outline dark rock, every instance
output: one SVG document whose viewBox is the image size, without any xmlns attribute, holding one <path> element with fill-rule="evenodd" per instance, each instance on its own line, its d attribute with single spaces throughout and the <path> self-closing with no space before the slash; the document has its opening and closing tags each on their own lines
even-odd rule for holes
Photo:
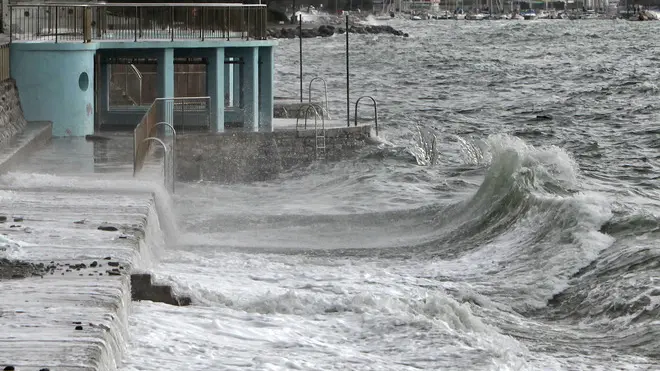
<svg viewBox="0 0 660 371">
<path fill-rule="evenodd" d="M 93 261 L 90 265 L 91 268 L 93 268 L 97 267 L 98 263 L 97 261 Z"/>
<path fill-rule="evenodd" d="M 343 34 L 347 31 L 341 27 L 336 27 L 332 25 L 322 25 L 317 28 L 303 28 L 301 33 L 299 27 L 293 28 L 269 29 L 267 31 L 267 35 L 272 38 L 292 39 L 298 37 L 306 38 L 329 37 L 335 34 Z M 365 26 L 359 25 L 349 26 L 349 32 L 359 34 L 389 34 L 399 36 L 408 37 L 408 34 L 387 25 L 369 25 Z"/>
<path fill-rule="evenodd" d="M 73 322 L 72 323 L 72 324 L 76 325 L 80 325 L 83 323 L 79 321 L 75 321 Z"/>
<path fill-rule="evenodd" d="M 111 276 L 119 276 L 122 274 L 118 271 L 106 271 L 107 274 Z"/>
<path fill-rule="evenodd" d="M 155 302 L 161 302 L 167 304 L 178 306 L 187 306 L 192 304 L 191 298 L 187 296 L 181 296 L 174 294 L 171 286 L 167 285 L 153 285 L 151 279 L 151 274 L 131 274 L 131 292 L 132 300 L 138 301 L 143 300 L 147 300 Z"/>
<path fill-rule="evenodd" d="M 118 231 L 118 228 L 114 226 L 108 225 L 102 225 L 98 227 L 98 230 L 107 231 Z"/>
<path fill-rule="evenodd" d="M 0 215 L 0 223 L 6 222 L 7 221 L 7 217 L 5 216 Z"/>
<path fill-rule="evenodd" d="M 14 217 L 13 220 L 15 222 L 23 222 L 24 220 L 24 218 L 22 217 Z"/>
<path fill-rule="evenodd" d="M 43 368 L 38 371 L 51 371 L 47 368 Z"/>
<path fill-rule="evenodd" d="M 15 367 L 13 366 L 7 366 L 2 370 L 7 371 L 15 371 Z"/>
<path fill-rule="evenodd" d="M 19 228 L 22 226 L 20 225 L 16 225 L 12 224 L 11 226 L 10 224 L 10 228 Z"/>
<path fill-rule="evenodd" d="M 110 138 L 102 136 L 96 135 L 86 135 L 85 138 L 88 141 L 106 141 L 110 140 Z"/>
<path fill-rule="evenodd" d="M 108 256 L 109 257 L 105 257 L 104 260 L 111 260 L 112 258 Z"/>
<path fill-rule="evenodd" d="M 176 298 L 177 304 L 179 306 L 188 306 L 192 304 L 192 300 L 190 297 L 186 296 L 180 296 Z"/>
<path fill-rule="evenodd" d="M 83 326 L 79 325 L 75 327 L 75 330 L 79 331 L 83 330 Z"/>
<path fill-rule="evenodd" d="M 11 260 L 2 258 L 4 259 L 0 259 L 0 279 L 20 279 L 30 277 L 43 276 L 49 269 L 42 263 L 35 264 L 16 260 Z"/>
<path fill-rule="evenodd" d="M 84 219 L 82 220 L 74 221 L 74 224 L 85 224 L 86 222 L 86 220 Z"/>
<path fill-rule="evenodd" d="M 118 267 L 119 266 L 119 262 L 108 262 L 108 266 L 114 267 Z"/>
</svg>

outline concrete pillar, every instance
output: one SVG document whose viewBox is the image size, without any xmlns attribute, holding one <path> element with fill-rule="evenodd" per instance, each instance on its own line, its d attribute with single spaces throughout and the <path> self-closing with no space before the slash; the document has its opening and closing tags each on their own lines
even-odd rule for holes
<svg viewBox="0 0 660 371">
<path fill-rule="evenodd" d="M 224 132 L 225 90 L 225 63 L 224 65 L 225 53 L 224 48 L 214 48 L 209 51 L 207 69 L 207 88 L 210 99 L 210 123 L 212 132 Z"/>
<path fill-rule="evenodd" d="M 233 64 L 229 63 L 224 65 L 224 74 L 225 90 L 226 102 L 224 106 L 233 107 L 234 94 L 233 85 L 234 87 L 233 76 L 233 72 L 234 68 Z M 228 62 L 234 61 L 232 58 L 228 58 Z"/>
<path fill-rule="evenodd" d="M 233 94 L 232 92 L 233 97 L 232 106 L 235 107 L 240 107 L 242 103 L 241 94 L 241 85 L 242 83 L 241 78 L 241 74 L 242 66 L 240 58 L 232 58 L 232 60 L 237 63 L 232 64 L 233 72 Z"/>
<path fill-rule="evenodd" d="M 157 98 L 174 98 L 174 49 L 161 49 L 157 51 Z M 174 106 L 172 100 L 166 100 L 159 103 L 162 114 L 159 120 L 175 125 L 173 121 L 173 110 Z"/>
<path fill-rule="evenodd" d="M 242 105 L 244 121 L 244 131 L 258 131 L 259 119 L 259 72 L 258 57 L 259 59 L 258 47 L 250 47 L 244 49 L 244 63 L 241 68 L 243 78 L 241 82 L 243 93 L 243 97 Z"/>
<path fill-rule="evenodd" d="M 273 47 L 259 47 L 259 58 L 260 62 L 259 75 L 259 126 L 258 131 L 273 131 L 273 90 L 274 64 Z"/>
<path fill-rule="evenodd" d="M 110 103 L 110 85 L 111 69 L 111 65 L 104 63 L 100 63 L 100 71 L 98 91 L 99 97 L 99 110 L 101 113 L 101 117 L 106 117 L 107 112 L 109 111 Z"/>
</svg>

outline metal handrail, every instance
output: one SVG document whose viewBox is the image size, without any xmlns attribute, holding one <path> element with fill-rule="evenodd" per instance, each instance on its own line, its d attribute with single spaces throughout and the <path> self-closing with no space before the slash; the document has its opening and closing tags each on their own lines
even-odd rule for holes
<svg viewBox="0 0 660 371">
<path fill-rule="evenodd" d="M 194 100 L 198 100 L 202 99 L 206 101 L 210 101 L 210 97 L 206 96 L 207 97 L 189 97 L 167 98 L 156 98 L 138 123 L 134 130 L 133 137 L 133 172 L 135 176 L 143 166 L 143 163 L 150 148 L 148 144 L 144 147 L 143 142 L 145 138 L 149 137 L 154 127 L 158 125 L 159 121 L 154 116 L 156 111 L 160 106 L 160 102 L 172 102 Z M 206 121 L 209 122 L 208 117 L 210 113 L 208 111 L 208 105 L 207 103 Z M 166 107 L 165 112 L 169 111 L 169 107 Z M 174 107 L 172 107 L 172 115 L 173 111 Z"/>
<path fill-rule="evenodd" d="M 326 150 L 325 131 L 325 122 L 323 116 L 321 116 L 321 129 L 322 135 L 319 135 L 318 120 L 318 115 L 315 115 L 314 129 L 315 133 L 315 155 L 316 159 L 325 159 Z M 323 140 L 322 141 L 322 147 L 319 147 L 319 139 Z M 322 156 L 319 156 L 319 149 L 323 150 L 322 151 Z"/>
<path fill-rule="evenodd" d="M 137 68 L 134 64 L 129 64 L 130 67 L 134 74 L 137 76 L 140 83 L 139 86 L 139 98 L 138 105 L 142 105 L 142 90 L 143 76 L 141 72 Z M 128 90 L 127 83 L 127 79 L 128 73 L 126 73 L 125 80 L 125 89 Z"/>
<path fill-rule="evenodd" d="M 300 116 L 301 116 L 301 112 L 304 112 L 304 128 L 306 131 L 307 127 L 307 121 L 309 110 L 312 109 L 315 116 L 315 119 L 320 116 L 323 120 L 324 123 L 324 119 L 322 115 L 319 115 L 317 108 L 319 106 L 315 104 L 305 104 L 300 107 L 300 108 L 297 113 L 296 118 L 296 131 L 298 131 Z"/>
<path fill-rule="evenodd" d="M 115 41 L 132 39 L 136 42 L 144 39 L 181 40 L 230 39 L 234 38 L 247 40 L 267 38 L 267 4 L 219 3 L 97 3 L 53 2 L 41 1 L 36 3 L 22 2 L 8 4 L 9 10 L 10 42 L 21 42 L 34 40 L 45 41 L 81 41 L 86 44 L 96 40 L 110 40 Z M 41 34 L 43 19 L 49 25 L 47 34 Z"/>
<path fill-rule="evenodd" d="M 176 163 L 176 140 L 177 136 L 176 131 L 172 125 L 166 122 L 159 122 L 151 128 L 152 131 L 159 126 L 163 125 L 167 126 L 171 129 L 172 133 L 171 157 L 172 177 L 172 181 L 171 190 L 173 194 L 175 190 Z"/>
<path fill-rule="evenodd" d="M 167 189 L 168 185 L 172 187 L 172 193 L 173 191 L 173 180 L 172 183 L 168 182 L 170 175 L 168 169 L 168 158 L 169 160 L 168 152 L 169 152 L 166 145 L 161 139 L 154 137 L 147 137 L 141 142 L 144 143 L 152 141 L 155 141 L 159 143 L 163 146 L 164 154 L 165 158 L 164 163 L 164 180 L 165 186 Z"/>
<path fill-rule="evenodd" d="M 357 100 L 355 104 L 354 115 L 354 126 L 357 126 L 358 120 L 358 105 L 360 101 L 364 98 L 370 99 L 373 103 L 374 113 L 374 119 L 376 136 L 378 136 L 378 120 L 377 103 L 375 99 L 371 96 L 362 96 L 357 99 Z"/>
<path fill-rule="evenodd" d="M 317 80 L 319 80 L 323 83 L 325 100 L 325 110 L 324 114 L 327 114 L 328 118 L 330 118 L 329 113 L 328 97 L 327 88 L 327 83 L 325 79 L 322 77 L 319 76 L 312 78 L 309 83 L 308 92 L 308 103 L 310 103 L 311 105 L 312 99 L 312 93 L 311 91 L 313 82 Z"/>
</svg>

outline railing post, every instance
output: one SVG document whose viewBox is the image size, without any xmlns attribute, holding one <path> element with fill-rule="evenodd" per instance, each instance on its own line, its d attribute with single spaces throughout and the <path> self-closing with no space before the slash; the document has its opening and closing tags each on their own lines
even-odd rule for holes
<svg viewBox="0 0 660 371">
<path fill-rule="evenodd" d="M 299 17 L 299 64 L 300 86 L 300 101 L 302 104 L 303 100 L 303 51 L 302 28 L 302 13 Z"/>
<path fill-rule="evenodd" d="M 136 5 L 135 8 L 135 15 L 134 20 L 135 18 L 134 27 L 134 41 L 137 42 L 138 36 L 138 19 L 137 15 L 138 11 L 138 7 Z"/>
<path fill-rule="evenodd" d="M 96 20 L 96 37 L 100 39 L 102 34 L 101 31 L 102 27 L 101 22 L 101 10 L 106 8 L 100 8 L 100 7 L 94 9 L 94 12 Z"/>
<path fill-rule="evenodd" d="M 90 43 L 92 38 L 92 31 L 91 27 L 92 21 L 92 8 L 86 7 L 84 8 L 83 9 L 83 33 L 84 43 Z"/>
<path fill-rule="evenodd" d="M 37 6 L 37 21 L 36 19 L 37 27 L 37 35 L 41 36 L 40 27 L 40 6 Z"/>
<path fill-rule="evenodd" d="M 225 26 L 223 32 L 226 32 L 227 41 L 231 40 L 230 39 L 231 21 L 231 10 L 229 7 L 227 10 L 222 13 L 226 15 L 225 20 Z"/>
<path fill-rule="evenodd" d="M 55 43 L 59 42 L 58 41 L 59 27 L 58 28 L 59 24 L 58 6 L 55 6 Z"/>
<path fill-rule="evenodd" d="M 181 113 L 181 122 L 182 126 L 181 127 L 185 133 L 186 112 L 186 102 L 184 101 L 182 101 L 181 108 L 182 106 Z"/>
<path fill-rule="evenodd" d="M 136 17 L 136 21 L 138 25 L 139 38 L 142 38 L 143 36 L 143 31 L 142 27 L 143 27 L 141 20 L 142 7 L 138 7 Z"/>
<path fill-rule="evenodd" d="M 347 96 L 346 100 L 347 118 L 347 127 L 350 127 L 350 79 L 349 56 L 349 17 L 347 12 L 345 19 L 346 23 L 346 30 L 345 28 L 346 36 L 345 35 L 346 43 L 346 88 Z"/>
<path fill-rule="evenodd" d="M 201 40 L 204 41 L 205 39 L 205 17 L 206 9 L 207 8 L 204 7 L 200 8 L 200 18 L 201 16 L 200 23 L 200 32 Z"/>
<path fill-rule="evenodd" d="M 174 7 L 171 7 L 170 10 L 170 40 L 173 41 L 174 41 L 174 24 L 175 16 Z"/>
</svg>

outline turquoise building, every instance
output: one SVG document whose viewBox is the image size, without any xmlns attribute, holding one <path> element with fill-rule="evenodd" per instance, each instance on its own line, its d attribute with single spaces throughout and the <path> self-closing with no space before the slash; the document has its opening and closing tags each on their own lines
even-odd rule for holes
<svg viewBox="0 0 660 371">
<path fill-rule="evenodd" d="M 83 136 L 95 133 L 95 127 L 106 125 L 134 128 L 149 109 L 153 101 L 117 108 L 110 105 L 111 65 L 140 63 L 155 65 L 155 92 L 157 98 L 175 98 L 175 64 L 193 60 L 204 66 L 205 94 L 186 114 L 186 120 L 197 114 L 206 118 L 206 126 L 213 132 L 222 132 L 229 127 L 247 131 L 272 131 L 273 101 L 274 41 L 266 39 L 266 6 L 258 4 L 106 4 L 96 3 L 66 4 L 48 3 L 10 6 L 10 21 L 11 39 L 10 54 L 11 76 L 16 80 L 26 118 L 30 121 L 53 121 L 53 136 Z M 172 104 L 163 106 L 161 119 L 177 125 L 177 100 L 171 100 Z"/>
</svg>

